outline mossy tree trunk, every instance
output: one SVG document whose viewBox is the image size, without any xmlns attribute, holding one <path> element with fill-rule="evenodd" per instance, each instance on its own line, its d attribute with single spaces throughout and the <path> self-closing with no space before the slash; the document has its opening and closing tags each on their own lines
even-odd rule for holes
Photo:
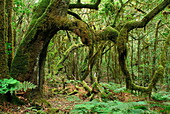
<svg viewBox="0 0 170 114">
<path fill-rule="evenodd" d="M 38 77 L 39 81 L 38 79 L 39 83 L 38 81 L 39 86 L 38 84 L 38 89 L 40 93 L 43 93 L 43 86 L 45 79 L 44 75 L 45 76 L 44 66 L 45 66 L 46 57 L 47 53 L 48 45 L 50 41 L 50 39 L 46 39 L 42 50 L 39 57 L 38 66 Z"/>
<path fill-rule="evenodd" d="M 9 78 L 9 72 L 7 58 L 7 54 L 6 51 L 7 53 L 6 44 L 5 46 L 6 42 L 7 24 L 6 21 L 5 12 L 6 0 L 0 0 L 0 79 Z M 10 92 L 5 93 L 7 94 L 1 94 L 0 92 L 0 103 L 7 102 L 5 101 L 13 102 L 13 98 L 15 97 L 11 96 Z"/>
<path fill-rule="evenodd" d="M 42 0 L 42 1 L 37 7 L 35 11 L 30 25 L 27 31 L 21 44 L 18 49 L 15 57 L 13 61 L 11 72 L 11 76 L 21 81 L 25 81 L 25 80 L 33 82 L 35 84 L 39 83 L 38 82 L 34 82 L 35 79 L 34 76 L 30 76 L 34 73 L 35 66 L 37 62 L 39 59 L 40 55 L 43 50 L 43 47 L 49 44 L 46 44 L 46 40 L 50 40 L 57 32 L 60 29 L 56 26 L 58 25 L 55 25 L 50 17 L 52 15 L 64 16 L 66 15 L 67 7 L 65 12 L 61 9 L 63 5 L 60 5 L 63 3 L 60 1 L 58 1 L 54 4 L 50 3 L 50 0 Z M 62 12 L 60 15 L 60 11 Z M 56 7 L 53 6 L 57 5 L 56 6 Z"/>
<path fill-rule="evenodd" d="M 0 79 L 7 78 L 8 78 L 8 70 L 7 61 L 7 57 L 5 45 L 5 38 L 6 40 L 5 31 L 5 26 L 6 28 L 5 19 L 5 6 L 6 0 L 0 0 Z"/>
<path fill-rule="evenodd" d="M 7 46 L 8 52 L 8 63 L 9 71 L 11 66 L 11 65 L 14 54 L 14 49 L 13 40 L 14 40 L 13 36 L 12 23 L 12 19 L 13 5 L 13 0 L 8 0 L 6 1 L 6 5 L 7 19 L 7 36 L 8 42 L 7 40 L 8 43 L 7 44 L 8 48 Z"/>
</svg>

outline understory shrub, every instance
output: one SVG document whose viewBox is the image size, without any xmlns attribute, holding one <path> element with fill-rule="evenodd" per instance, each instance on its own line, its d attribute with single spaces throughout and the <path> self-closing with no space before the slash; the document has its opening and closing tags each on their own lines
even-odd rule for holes
<svg viewBox="0 0 170 114">
<path fill-rule="evenodd" d="M 0 80 L 0 94 L 7 94 L 5 93 L 10 92 L 12 94 L 17 91 L 21 90 L 26 91 L 28 89 L 32 89 L 36 88 L 36 85 L 33 84 L 27 81 L 25 81 L 22 83 L 19 81 L 15 79 L 11 78 L 10 79 L 6 79 Z"/>
</svg>

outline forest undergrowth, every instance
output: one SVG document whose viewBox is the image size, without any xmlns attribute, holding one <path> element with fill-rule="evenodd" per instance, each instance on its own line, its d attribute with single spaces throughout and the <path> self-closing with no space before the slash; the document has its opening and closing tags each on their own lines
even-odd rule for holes
<svg viewBox="0 0 170 114">
<path fill-rule="evenodd" d="M 45 83 L 44 89 L 45 97 L 39 100 L 33 101 L 35 100 L 29 101 L 24 97 L 25 92 L 21 91 L 17 93 L 18 98 L 25 102 L 25 104 L 20 106 L 14 105 L 9 103 L 5 103 L 0 106 L 0 113 L 5 114 L 61 114 L 67 114 L 65 113 L 74 114 L 96 114 L 100 113 L 105 114 L 166 114 L 170 113 L 170 93 L 166 92 L 167 91 L 162 90 L 158 92 L 153 92 L 151 98 L 135 91 L 130 91 L 126 90 L 125 86 L 120 85 L 112 82 L 95 82 L 92 84 L 88 83 L 88 81 L 80 81 L 60 79 L 50 79 L 46 85 Z"/>
</svg>

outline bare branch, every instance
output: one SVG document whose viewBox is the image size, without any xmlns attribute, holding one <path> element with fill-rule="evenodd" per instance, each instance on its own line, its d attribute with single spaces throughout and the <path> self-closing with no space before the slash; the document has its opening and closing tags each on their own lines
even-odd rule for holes
<svg viewBox="0 0 170 114">
<path fill-rule="evenodd" d="M 69 14 L 80 20 L 82 20 L 80 16 L 74 12 L 70 11 L 68 11 L 68 15 Z"/>
</svg>

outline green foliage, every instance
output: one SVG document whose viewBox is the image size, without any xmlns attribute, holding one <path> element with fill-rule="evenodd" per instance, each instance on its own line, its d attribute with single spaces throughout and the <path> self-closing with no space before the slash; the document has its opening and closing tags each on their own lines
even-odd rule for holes
<svg viewBox="0 0 170 114">
<path fill-rule="evenodd" d="M 102 87 L 103 86 L 105 88 L 107 89 L 105 90 L 111 90 L 115 92 L 116 93 L 122 92 L 126 90 L 126 87 L 120 87 L 120 85 L 115 83 L 110 82 L 108 83 L 100 83 Z"/>
<path fill-rule="evenodd" d="M 11 54 L 12 53 L 12 49 L 11 51 L 12 47 L 11 45 L 13 44 L 9 43 L 5 43 L 6 47 L 6 50 L 7 54 Z"/>
<path fill-rule="evenodd" d="M 168 34 L 170 33 L 165 33 L 164 31 L 163 35 L 166 37 L 168 37 Z"/>
<path fill-rule="evenodd" d="M 79 80 L 66 80 L 66 83 L 70 83 L 75 84 L 81 83 L 81 81 Z"/>
<path fill-rule="evenodd" d="M 104 114 L 108 113 L 117 114 L 137 114 L 135 113 L 141 114 L 146 113 L 150 113 L 154 114 L 154 112 L 147 109 L 147 108 L 148 107 L 144 106 L 148 104 L 143 101 L 137 102 L 130 102 L 126 103 L 118 101 L 98 102 L 100 101 L 94 100 L 90 102 L 86 102 L 82 104 L 75 105 L 74 109 L 69 113 L 73 114 L 77 113 L 78 114 L 82 114 L 86 113 L 88 114 L 96 112 L 99 113 Z"/>
<path fill-rule="evenodd" d="M 15 79 L 11 78 L 10 79 L 6 79 L 0 80 L 0 94 L 4 94 L 8 92 L 12 93 L 11 94 L 16 91 L 22 90 L 26 91 L 28 89 L 32 89 L 36 87 L 35 85 L 31 83 L 26 81 L 22 83 L 19 81 Z"/>
<path fill-rule="evenodd" d="M 22 13 L 27 14 L 28 15 L 32 13 L 30 9 L 28 8 L 26 8 L 26 4 L 21 0 L 14 0 L 14 10 L 17 15 L 21 14 Z M 29 6 L 33 8 L 33 6 L 31 5 Z"/>
<path fill-rule="evenodd" d="M 12 78 L 8 79 L 0 80 L 0 94 L 4 94 L 8 92 L 9 90 L 11 93 L 17 89 L 16 86 L 19 85 L 20 82 Z"/>
<path fill-rule="evenodd" d="M 81 102 L 83 101 L 78 97 L 76 96 L 68 96 L 67 99 L 69 101 L 75 101 L 80 103 Z"/>
<path fill-rule="evenodd" d="M 153 99 L 163 101 L 170 100 L 170 93 L 169 92 L 161 91 L 157 93 L 154 93 L 152 96 Z"/>
<path fill-rule="evenodd" d="M 169 103 L 163 103 L 161 104 L 157 103 L 153 103 L 155 104 L 151 104 L 150 107 L 159 107 L 163 109 L 161 110 L 159 111 L 161 112 L 168 112 L 166 111 L 170 112 L 170 107 Z"/>
<path fill-rule="evenodd" d="M 33 89 L 37 87 L 37 86 L 30 82 L 26 81 L 23 81 L 25 82 L 18 84 L 20 85 L 16 85 L 17 90 L 21 90 L 25 91 L 29 89 Z"/>
</svg>

